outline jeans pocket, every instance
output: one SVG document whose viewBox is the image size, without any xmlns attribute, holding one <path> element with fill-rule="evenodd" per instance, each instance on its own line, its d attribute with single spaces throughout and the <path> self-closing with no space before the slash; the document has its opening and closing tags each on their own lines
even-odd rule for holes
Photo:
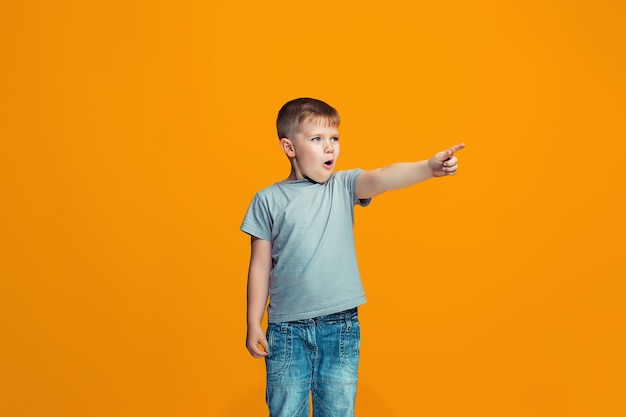
<svg viewBox="0 0 626 417">
<path fill-rule="evenodd" d="M 360 325 L 358 319 L 352 319 L 352 320 L 342 323 L 341 327 L 340 342 L 340 359 L 342 367 L 347 371 L 357 376 L 360 357 Z"/>
<path fill-rule="evenodd" d="M 284 375 L 290 364 L 292 355 L 293 345 L 292 327 L 285 323 L 269 323 L 267 331 L 267 337 L 269 349 L 268 355 L 265 360 L 266 362 L 266 374 L 268 380 L 279 378 Z"/>
</svg>

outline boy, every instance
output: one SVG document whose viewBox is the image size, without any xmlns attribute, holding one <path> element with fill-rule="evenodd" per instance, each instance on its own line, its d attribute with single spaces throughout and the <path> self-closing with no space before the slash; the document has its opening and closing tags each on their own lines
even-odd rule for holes
<svg viewBox="0 0 626 417">
<path fill-rule="evenodd" d="M 425 161 L 393 164 L 384 168 L 368 171 L 356 169 L 332 173 L 340 153 L 338 126 L 340 121 L 337 110 L 322 101 L 309 98 L 299 98 L 286 103 L 278 113 L 277 126 L 280 146 L 290 161 L 291 171 L 287 179 L 262 190 L 252 200 L 240 229 L 251 236 L 251 253 L 248 278 L 247 324 L 247 347 L 252 356 L 266 360 L 266 398 L 271 417 L 303 417 L 309 415 L 309 399 L 312 394 L 313 416 L 353 417 L 359 359 L 360 335 L 357 307 L 366 301 L 356 261 L 353 233 L 353 205 L 367 206 L 373 197 L 389 190 L 403 188 L 430 178 L 456 174 L 458 160 L 453 154 L 465 146 L 460 144 L 446 150 Z M 267 305 L 268 326 L 266 335 L 262 330 L 261 322 Z"/>
</svg>

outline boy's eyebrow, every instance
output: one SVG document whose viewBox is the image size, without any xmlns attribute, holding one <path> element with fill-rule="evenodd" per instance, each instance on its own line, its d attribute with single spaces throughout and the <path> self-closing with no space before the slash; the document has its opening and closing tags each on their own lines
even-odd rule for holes
<svg viewBox="0 0 626 417">
<path fill-rule="evenodd" d="M 322 133 L 311 133 L 310 135 L 311 137 L 324 136 L 324 134 Z M 328 136 L 333 137 L 337 137 L 337 139 L 340 135 L 338 133 L 336 134 L 331 134 Z"/>
</svg>

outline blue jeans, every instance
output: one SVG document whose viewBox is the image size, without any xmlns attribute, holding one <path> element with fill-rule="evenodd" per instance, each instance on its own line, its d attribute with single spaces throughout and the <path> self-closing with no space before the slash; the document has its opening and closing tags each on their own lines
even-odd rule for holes
<svg viewBox="0 0 626 417">
<path fill-rule="evenodd" d="M 266 358 L 267 386 L 266 398 L 271 417 L 309 417 L 309 399 L 312 394 L 313 410 L 313 417 L 354 417 L 354 410 L 360 351 L 360 327 L 356 308 L 346 311 L 310 319 L 287 322 L 270 323 L 266 332 L 269 345 L 269 354 Z"/>
</svg>

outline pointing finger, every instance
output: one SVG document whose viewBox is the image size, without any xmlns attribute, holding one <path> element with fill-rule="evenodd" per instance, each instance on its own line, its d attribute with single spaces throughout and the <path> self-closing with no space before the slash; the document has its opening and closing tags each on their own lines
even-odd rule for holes
<svg viewBox="0 0 626 417">
<path fill-rule="evenodd" d="M 457 152 L 465 147 L 465 144 L 463 143 L 455 145 L 451 147 L 446 151 L 451 151 L 451 154 L 453 154 L 456 152 Z"/>
<path fill-rule="evenodd" d="M 465 147 L 465 144 L 461 143 L 463 144 L 458 144 L 438 153 L 437 153 L 435 157 L 440 161 L 445 161 L 451 158 L 455 152 L 456 152 Z"/>
</svg>

